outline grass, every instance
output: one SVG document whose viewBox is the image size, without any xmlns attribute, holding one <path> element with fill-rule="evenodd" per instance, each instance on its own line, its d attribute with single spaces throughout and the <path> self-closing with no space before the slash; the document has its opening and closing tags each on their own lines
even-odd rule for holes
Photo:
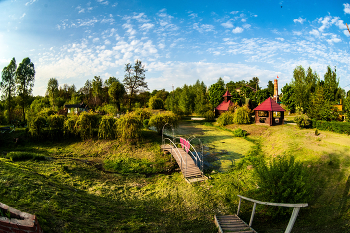
<svg viewBox="0 0 350 233">
<path fill-rule="evenodd" d="M 293 232 L 348 232 L 350 219 L 350 168 L 349 136 L 322 131 L 316 137 L 313 130 L 300 130 L 294 125 L 270 127 L 251 125 L 230 125 L 224 130 L 202 123 L 193 123 L 187 120 L 177 130 L 177 134 L 185 137 L 194 134 L 206 144 L 218 160 L 219 166 L 218 172 L 207 174 L 210 178 L 207 182 L 191 185 L 187 184 L 177 169 L 177 165 L 159 150 L 161 139 L 155 132 L 143 131 L 143 140 L 139 141 L 93 140 L 83 141 L 71 139 L 54 142 L 37 142 L 28 140 L 23 134 L 21 129 L 4 138 L 0 138 L 0 192 L 1 202 L 17 209 L 37 215 L 44 232 L 217 232 L 213 219 L 214 214 L 234 214 L 237 210 L 238 201 L 237 194 L 248 196 L 258 191 L 253 174 L 254 169 L 248 165 L 238 169 L 233 161 L 239 161 L 249 155 L 264 154 L 267 160 L 277 155 L 292 154 L 315 171 L 315 179 L 311 180 L 317 187 L 317 193 L 309 207 L 300 211 Z M 254 229 L 260 232 L 283 232 L 289 221 L 273 222 L 264 214 L 264 209 L 258 205 L 253 224 Z M 13 153 L 25 153 L 43 156 L 45 160 L 36 160 L 12 161 L 5 156 Z M 252 204 L 248 202 L 242 202 L 241 215 L 245 221 L 249 222 Z M 232 131 L 238 128 L 248 131 L 247 139 L 234 137 Z M 21 139 L 15 143 L 13 137 Z"/>
</svg>

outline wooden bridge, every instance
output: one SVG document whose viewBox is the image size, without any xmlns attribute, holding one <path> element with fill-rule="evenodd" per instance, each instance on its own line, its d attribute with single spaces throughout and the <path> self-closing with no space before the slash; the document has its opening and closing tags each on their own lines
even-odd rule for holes
<svg viewBox="0 0 350 233">
<path fill-rule="evenodd" d="M 171 138 L 169 137 L 165 137 L 164 132 L 164 128 L 163 126 L 162 141 L 161 149 L 169 152 L 176 161 L 180 168 L 183 175 L 187 182 L 191 183 L 206 180 L 207 178 L 203 173 L 203 147 L 201 144 L 202 151 L 198 152 L 191 143 L 191 141 L 196 138 L 194 137 L 187 139 L 179 137 L 174 137 L 174 134 Z"/>
<path fill-rule="evenodd" d="M 234 233 L 234 232 L 239 233 L 257 233 L 252 227 L 253 219 L 255 214 L 256 204 L 260 204 L 273 206 L 286 207 L 293 207 L 293 212 L 287 227 L 284 233 L 290 233 L 296 220 L 299 211 L 301 207 L 307 207 L 308 205 L 307 203 L 299 204 L 291 204 L 277 203 L 263 202 L 252 199 L 238 195 L 239 199 L 239 202 L 237 214 L 235 215 L 214 216 L 215 223 L 219 230 L 219 233 L 229 232 Z M 249 225 L 242 220 L 238 216 L 240 209 L 241 199 L 245 199 L 254 203 Z"/>
</svg>

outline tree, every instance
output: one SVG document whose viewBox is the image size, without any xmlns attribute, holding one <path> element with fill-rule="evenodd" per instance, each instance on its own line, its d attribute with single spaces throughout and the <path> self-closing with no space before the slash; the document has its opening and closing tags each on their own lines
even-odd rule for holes
<svg viewBox="0 0 350 233">
<path fill-rule="evenodd" d="M 281 91 L 283 94 L 281 100 L 284 105 L 287 106 L 287 110 L 294 112 L 295 110 L 294 90 L 293 86 L 286 83 L 286 84 L 281 90 Z"/>
<path fill-rule="evenodd" d="M 55 107 L 55 103 L 58 93 L 58 86 L 59 88 L 58 82 L 56 78 L 50 78 L 48 82 L 48 84 L 46 94 L 47 95 L 49 96 L 49 99 L 52 106 Z"/>
<path fill-rule="evenodd" d="M 117 109 L 119 112 L 120 110 L 120 103 L 122 99 L 126 92 L 123 84 L 118 81 L 120 80 L 115 80 L 117 81 L 113 82 L 109 88 L 108 93 L 111 99 L 116 103 Z"/>
<path fill-rule="evenodd" d="M 19 65 L 16 71 L 16 76 L 15 80 L 17 85 L 17 91 L 19 98 L 20 104 L 22 108 L 23 116 L 23 121 L 25 121 L 25 108 L 28 103 L 28 97 L 31 95 L 34 84 L 35 76 L 35 72 L 34 65 L 28 57 L 23 59 L 23 60 Z"/>
<path fill-rule="evenodd" d="M 347 118 L 346 118 L 349 123 L 350 117 L 350 91 L 348 91 L 346 97 L 344 101 L 344 105 L 346 113 Z"/>
<path fill-rule="evenodd" d="M 94 76 L 94 78 L 92 82 L 92 93 L 94 97 L 94 102 L 96 107 L 101 102 L 102 88 L 103 83 L 102 82 L 102 78 L 101 80 L 100 76 Z"/>
<path fill-rule="evenodd" d="M 16 89 L 15 82 L 15 75 L 17 67 L 15 58 L 13 58 L 8 66 L 3 68 L 2 75 L 2 80 L 0 83 L 0 87 L 4 94 L 7 104 L 8 115 L 8 119 L 9 123 L 11 123 L 12 117 L 12 111 L 14 107 L 12 97 L 15 93 Z"/>
<path fill-rule="evenodd" d="M 266 87 L 265 89 L 259 90 L 255 93 L 255 98 L 258 104 L 262 103 L 264 101 L 268 98 L 270 97 L 270 93 L 268 89 Z"/>
<path fill-rule="evenodd" d="M 125 74 L 123 82 L 126 90 L 127 90 L 130 96 L 129 97 L 129 108 L 131 108 L 131 104 L 132 102 L 133 96 L 139 92 L 143 89 L 148 89 L 147 81 L 146 83 L 145 81 L 145 72 L 147 71 L 144 67 L 144 66 L 140 60 L 136 60 L 135 65 L 133 66 L 129 63 L 125 65 L 125 70 L 126 74 Z"/>
<path fill-rule="evenodd" d="M 225 86 L 224 82 L 221 77 L 220 77 L 216 83 L 211 85 L 208 91 L 209 96 L 209 100 L 211 104 L 215 107 L 216 107 L 222 102 L 223 98 L 222 96 L 225 94 Z"/>
<path fill-rule="evenodd" d="M 270 79 L 268 82 L 268 86 L 267 89 L 270 97 L 271 95 L 271 97 L 274 96 L 274 85 L 272 81 Z"/>
<path fill-rule="evenodd" d="M 327 71 L 324 76 L 324 93 L 325 99 L 330 101 L 333 102 L 337 101 L 341 97 L 340 94 L 339 82 L 336 77 L 336 68 L 333 72 L 329 65 L 327 68 Z"/>
</svg>

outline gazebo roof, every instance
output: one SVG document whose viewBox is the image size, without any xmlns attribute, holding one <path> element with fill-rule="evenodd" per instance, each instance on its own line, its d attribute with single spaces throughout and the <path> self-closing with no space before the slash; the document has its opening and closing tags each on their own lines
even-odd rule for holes
<svg viewBox="0 0 350 233">
<path fill-rule="evenodd" d="M 233 103 L 232 104 L 231 100 L 229 100 L 226 102 L 224 101 L 215 108 L 217 110 L 222 110 L 227 111 L 229 108 Z"/>
<path fill-rule="evenodd" d="M 228 97 L 232 96 L 228 90 L 227 90 L 225 94 L 224 93 L 223 97 Z"/>
<path fill-rule="evenodd" d="M 267 99 L 257 107 L 253 110 L 256 111 L 270 111 L 279 112 L 284 111 L 282 112 L 286 111 L 279 105 L 270 97 Z"/>
</svg>

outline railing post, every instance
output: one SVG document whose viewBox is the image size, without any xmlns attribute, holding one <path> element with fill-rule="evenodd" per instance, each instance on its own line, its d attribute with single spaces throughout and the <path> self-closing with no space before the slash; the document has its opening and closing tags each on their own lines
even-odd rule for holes
<svg viewBox="0 0 350 233">
<path fill-rule="evenodd" d="M 295 207 L 293 210 L 291 218 L 285 231 L 285 233 L 290 233 L 292 229 L 298 215 L 298 213 L 300 209 L 300 207 Z"/>
<path fill-rule="evenodd" d="M 238 206 L 237 215 L 238 217 L 239 213 L 241 204 L 241 197 L 239 197 L 239 202 Z"/>
<path fill-rule="evenodd" d="M 251 216 L 249 224 L 249 227 L 253 226 L 252 225 L 253 220 L 255 212 L 256 207 L 256 203 L 254 201 L 254 204 Z"/>
</svg>

